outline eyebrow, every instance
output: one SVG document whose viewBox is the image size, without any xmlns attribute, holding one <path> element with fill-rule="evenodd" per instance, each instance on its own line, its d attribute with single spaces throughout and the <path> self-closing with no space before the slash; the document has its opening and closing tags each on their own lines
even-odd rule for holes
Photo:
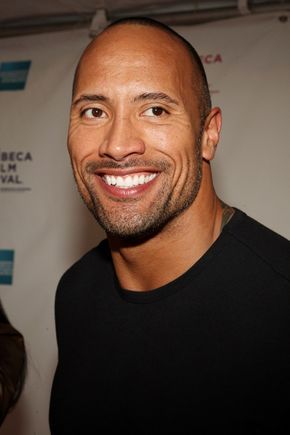
<svg viewBox="0 0 290 435">
<path fill-rule="evenodd" d="M 175 100 L 165 93 L 161 92 L 149 92 L 147 93 L 143 93 L 135 97 L 134 96 L 133 102 L 143 101 L 154 100 L 162 100 L 168 103 L 176 105 L 180 104 Z M 72 103 L 73 104 L 71 105 L 76 106 L 80 103 L 85 102 L 106 102 L 110 101 L 110 99 L 100 94 L 83 94 Z"/>
<path fill-rule="evenodd" d="M 100 101 L 104 102 L 109 101 L 109 98 L 105 97 L 104 95 L 96 94 L 83 94 L 73 102 L 72 105 L 75 106 L 82 102 L 100 102 Z"/>
<path fill-rule="evenodd" d="M 168 95 L 162 92 L 151 92 L 149 93 L 144 93 L 134 98 L 134 102 L 150 100 L 162 100 L 168 103 L 179 105 L 179 103 Z"/>
</svg>

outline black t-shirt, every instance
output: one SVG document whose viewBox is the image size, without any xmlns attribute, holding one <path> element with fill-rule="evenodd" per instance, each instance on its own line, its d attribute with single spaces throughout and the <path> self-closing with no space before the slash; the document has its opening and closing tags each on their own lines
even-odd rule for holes
<svg viewBox="0 0 290 435">
<path fill-rule="evenodd" d="M 50 410 L 50 427 L 53 435 L 62 435 L 118 433 L 123 430 L 127 433 L 249 434 L 284 433 L 290 428 L 290 250 L 288 241 L 250 218 L 237 209 L 234 216 L 208 251 L 189 270 L 172 282 L 153 291 L 137 292 L 121 289 L 115 275 L 106 241 L 88 253 L 65 273 L 59 284 L 56 297 L 56 326 L 59 351 L 59 359 L 52 390 Z"/>
</svg>

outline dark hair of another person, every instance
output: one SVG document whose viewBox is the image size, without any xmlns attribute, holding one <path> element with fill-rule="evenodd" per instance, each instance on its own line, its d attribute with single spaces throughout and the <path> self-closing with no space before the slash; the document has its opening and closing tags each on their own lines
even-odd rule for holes
<svg viewBox="0 0 290 435">
<path fill-rule="evenodd" d="M 12 326 L 4 310 L 0 300 L 0 426 L 1 426 L 7 414 L 16 404 L 19 398 L 23 388 L 26 375 L 26 351 L 22 334 Z"/>
</svg>

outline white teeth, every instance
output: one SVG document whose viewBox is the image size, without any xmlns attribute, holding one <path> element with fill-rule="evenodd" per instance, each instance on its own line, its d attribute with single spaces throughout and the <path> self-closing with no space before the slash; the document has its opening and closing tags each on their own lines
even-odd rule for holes
<svg viewBox="0 0 290 435">
<path fill-rule="evenodd" d="M 127 177 L 126 179 L 125 177 L 124 184 L 125 182 L 125 187 L 131 187 L 129 186 L 133 185 L 133 179 L 132 181 L 131 177 Z"/>
<path fill-rule="evenodd" d="M 123 186 L 123 181 L 122 177 L 118 176 L 116 179 L 116 185 L 119 186 Z"/>
<path fill-rule="evenodd" d="M 138 175 L 135 174 L 133 178 L 133 185 L 136 186 L 139 184 L 139 179 Z"/>
<path fill-rule="evenodd" d="M 109 185 L 116 186 L 120 188 L 129 188 L 140 185 L 145 184 L 154 179 L 157 175 L 156 173 L 151 173 L 153 174 L 147 175 L 145 176 L 144 174 L 138 175 L 136 174 L 132 176 L 130 175 L 124 177 L 118 176 L 116 177 L 112 175 L 105 175 L 103 176 L 103 180 Z"/>
</svg>

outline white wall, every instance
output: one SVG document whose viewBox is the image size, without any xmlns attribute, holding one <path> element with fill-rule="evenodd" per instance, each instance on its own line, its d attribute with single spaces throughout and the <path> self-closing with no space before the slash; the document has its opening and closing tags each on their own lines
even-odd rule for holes
<svg viewBox="0 0 290 435">
<path fill-rule="evenodd" d="M 24 392 L 17 406 L 7 418 L 1 430 L 2 435 L 48 435 L 48 409 L 51 384 L 57 356 L 54 327 L 53 308 L 56 285 L 63 271 L 82 254 L 104 236 L 83 205 L 75 188 L 66 148 L 66 134 L 73 72 L 81 51 L 89 41 L 87 30 L 65 32 L 0 40 L 0 62 L 23 60 L 32 60 L 25 91 L 0 91 L 0 123 L 1 129 L 0 152 L 15 151 L 31 152 L 32 162 L 17 162 L 17 174 L 28 191 L 0 191 L 0 249 L 12 249 L 15 253 L 13 285 L 0 285 L 1 299 L 13 324 L 24 334 L 28 353 L 28 374 Z M 223 134 L 213 168 L 218 194 L 229 203 L 238 207 L 286 237 L 290 237 L 290 142 L 289 138 L 290 64 L 290 23 L 279 21 L 277 13 L 260 16 L 251 16 L 217 23 L 177 29 L 190 40 L 204 58 L 214 104 L 222 107 L 224 118 Z"/>
</svg>

